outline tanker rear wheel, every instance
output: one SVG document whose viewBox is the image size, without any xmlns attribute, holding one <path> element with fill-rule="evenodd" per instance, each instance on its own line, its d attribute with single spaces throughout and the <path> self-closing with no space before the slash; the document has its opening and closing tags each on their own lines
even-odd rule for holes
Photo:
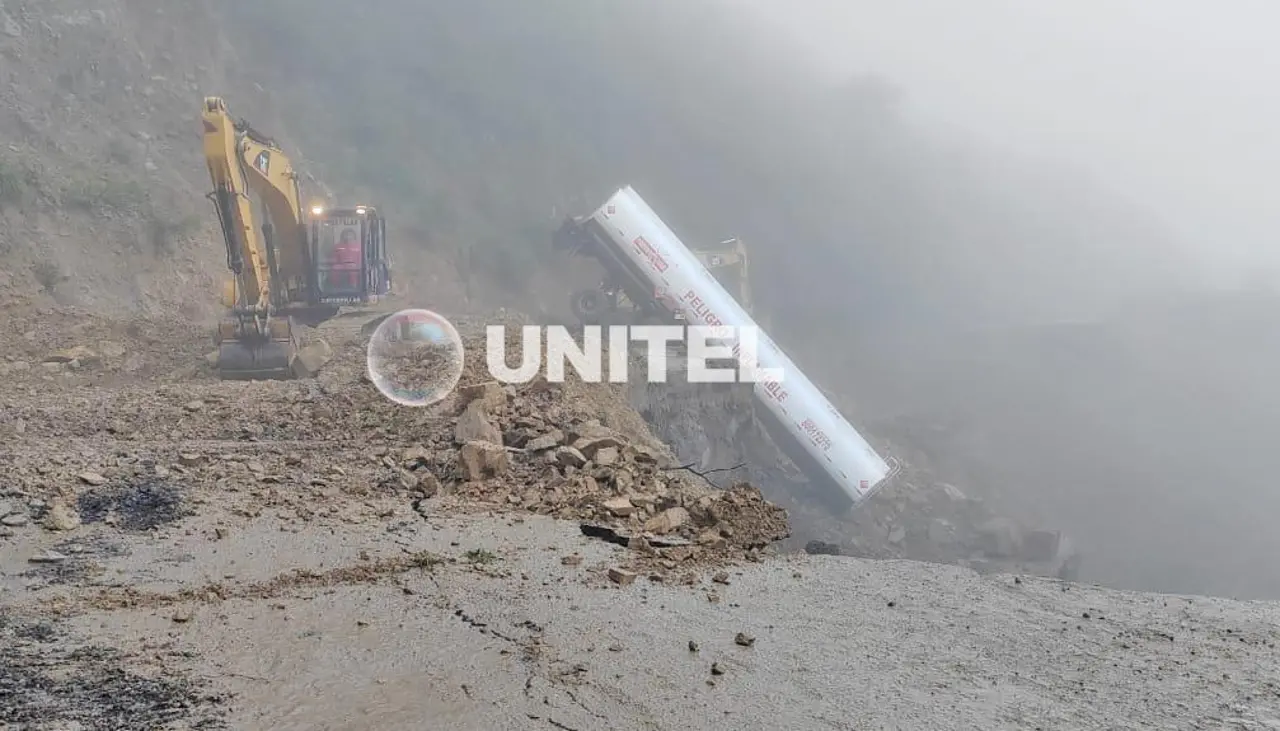
<svg viewBox="0 0 1280 731">
<path fill-rule="evenodd" d="M 585 289 L 574 293 L 571 297 L 571 308 L 573 313 L 582 324 L 589 325 L 598 325 L 602 323 L 608 313 L 613 309 L 609 298 L 606 293 L 598 289 Z"/>
</svg>

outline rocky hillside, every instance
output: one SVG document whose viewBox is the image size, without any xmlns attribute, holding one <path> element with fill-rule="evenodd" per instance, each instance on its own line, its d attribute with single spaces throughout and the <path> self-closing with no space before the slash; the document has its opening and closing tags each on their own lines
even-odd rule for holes
<svg viewBox="0 0 1280 731">
<path fill-rule="evenodd" d="M 220 35 L 205 3 L 83 2 L 8 2 L 0 16 L 0 53 L 7 76 L 0 90 L 0 213 L 0 294 L 7 308 L 19 304 L 73 304 L 101 312 L 162 312 L 189 319 L 209 312 L 222 254 L 211 229 L 213 220 L 203 196 L 208 187 L 199 148 L 198 105 L 202 93 L 211 88 L 238 88 L 248 105 L 262 97 L 235 75 L 236 56 Z"/>
</svg>

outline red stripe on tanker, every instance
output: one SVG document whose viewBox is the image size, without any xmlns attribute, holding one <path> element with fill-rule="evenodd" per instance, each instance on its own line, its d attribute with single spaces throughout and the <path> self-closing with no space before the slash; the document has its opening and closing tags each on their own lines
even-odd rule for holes
<svg viewBox="0 0 1280 731">
<path fill-rule="evenodd" d="M 637 252 L 646 258 L 655 270 L 660 273 L 667 271 L 668 265 L 662 255 L 642 236 L 634 238 L 633 244 Z"/>
<path fill-rule="evenodd" d="M 774 413 L 800 446 L 806 450 L 856 504 L 871 494 L 891 473 L 887 463 L 771 339 L 761 331 L 752 318 L 630 186 L 617 191 L 593 216 L 604 230 L 614 236 L 618 249 L 635 263 L 656 289 L 683 293 L 672 302 L 689 324 L 754 329 L 757 334 L 757 367 L 763 369 L 778 369 L 783 375 L 782 382 L 763 380 L 754 384 L 754 391 L 763 404 Z M 735 354 L 740 354 L 740 342 L 731 343 Z"/>
</svg>

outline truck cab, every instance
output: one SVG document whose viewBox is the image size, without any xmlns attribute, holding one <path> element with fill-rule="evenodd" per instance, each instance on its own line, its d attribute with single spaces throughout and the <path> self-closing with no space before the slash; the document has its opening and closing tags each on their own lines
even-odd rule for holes
<svg viewBox="0 0 1280 731">
<path fill-rule="evenodd" d="M 576 256 L 585 256 L 597 259 L 606 274 L 598 287 L 575 291 L 570 298 L 571 310 L 581 323 L 591 325 L 618 324 L 654 324 L 666 321 L 682 322 L 684 318 L 668 304 L 641 271 L 621 251 L 594 219 L 588 217 L 582 219 L 568 218 L 553 236 L 554 248 Z M 734 237 L 712 247 L 691 249 L 691 253 L 702 265 L 741 306 L 750 313 L 752 309 L 748 253 L 741 239 Z"/>
</svg>

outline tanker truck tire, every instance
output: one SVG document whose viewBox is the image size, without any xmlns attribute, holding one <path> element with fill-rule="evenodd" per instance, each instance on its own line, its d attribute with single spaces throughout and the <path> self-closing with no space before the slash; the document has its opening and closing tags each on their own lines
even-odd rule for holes
<svg viewBox="0 0 1280 731">
<path fill-rule="evenodd" d="M 597 325 L 601 324 L 606 314 L 610 310 L 608 298 L 603 291 L 596 289 L 585 289 L 574 293 L 571 298 L 571 309 L 576 318 L 584 325 Z"/>
</svg>

